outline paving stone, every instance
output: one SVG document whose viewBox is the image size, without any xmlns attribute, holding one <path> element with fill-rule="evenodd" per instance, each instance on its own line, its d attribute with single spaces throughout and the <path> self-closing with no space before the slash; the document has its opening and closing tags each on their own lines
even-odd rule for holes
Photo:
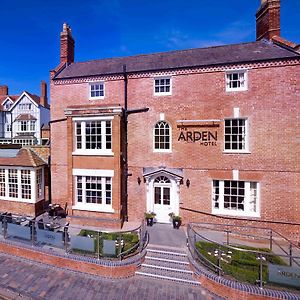
<svg viewBox="0 0 300 300">
<path fill-rule="evenodd" d="M 67 300 L 84 299 L 105 299 L 110 300 L 117 299 L 128 300 L 136 299 L 140 300 L 145 299 L 194 299 L 205 300 L 209 299 L 207 291 L 200 287 L 180 284 L 153 279 L 133 277 L 128 279 L 111 280 L 86 274 L 79 273 L 37 263 L 0 253 L 1 268 L 0 269 L 0 278 L 5 278 L 5 282 L 1 279 L 0 284 L 0 300 L 2 295 L 9 299 L 31 299 L 35 300 L 44 299 L 63 299 Z M 11 290 L 9 286 L 15 287 Z"/>
</svg>

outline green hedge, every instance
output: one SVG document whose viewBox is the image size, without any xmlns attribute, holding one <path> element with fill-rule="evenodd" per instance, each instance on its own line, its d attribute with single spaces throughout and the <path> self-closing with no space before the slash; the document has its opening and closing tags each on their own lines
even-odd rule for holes
<svg viewBox="0 0 300 300">
<path fill-rule="evenodd" d="M 257 254 L 256 253 L 237 251 L 239 250 L 232 250 L 220 245 L 220 250 L 227 254 L 229 250 L 232 251 L 231 258 L 224 258 L 229 262 L 221 261 L 221 266 L 224 273 L 231 276 L 239 281 L 246 282 L 254 284 L 259 278 L 259 272 L 260 262 L 257 258 Z M 267 282 L 268 276 L 268 270 L 267 263 L 282 265 L 286 265 L 286 263 L 279 257 L 273 254 L 269 249 L 261 248 L 256 248 L 245 246 L 238 246 L 238 248 L 262 252 L 267 253 L 263 256 L 267 259 L 266 260 L 263 265 L 263 281 Z M 208 260 L 216 265 L 218 264 L 218 258 L 213 255 L 215 250 L 219 250 L 219 246 L 217 244 L 208 242 L 198 241 L 195 245 L 199 252 Z M 208 254 L 210 251 L 211 255 Z"/>
</svg>

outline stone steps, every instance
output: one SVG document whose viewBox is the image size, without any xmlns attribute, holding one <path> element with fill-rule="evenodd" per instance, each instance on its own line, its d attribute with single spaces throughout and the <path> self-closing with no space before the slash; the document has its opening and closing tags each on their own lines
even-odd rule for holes
<svg viewBox="0 0 300 300">
<path fill-rule="evenodd" d="M 189 266 L 189 262 L 186 253 L 180 249 L 160 248 L 151 247 L 151 245 L 148 245 L 145 260 L 142 264 L 140 269 L 136 271 L 136 275 L 149 277 L 178 282 L 196 285 L 200 285 L 200 283 L 195 280 L 194 275 Z"/>
</svg>

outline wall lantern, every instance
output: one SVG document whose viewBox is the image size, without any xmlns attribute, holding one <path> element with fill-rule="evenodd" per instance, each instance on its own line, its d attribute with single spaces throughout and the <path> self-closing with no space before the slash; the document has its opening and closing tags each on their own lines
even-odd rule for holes
<svg viewBox="0 0 300 300">
<path fill-rule="evenodd" d="M 187 188 L 189 188 L 190 184 L 190 180 L 188 179 L 187 178 L 186 183 Z"/>
<path fill-rule="evenodd" d="M 137 177 L 137 182 L 139 186 L 141 183 L 141 178 L 139 177 Z"/>
</svg>

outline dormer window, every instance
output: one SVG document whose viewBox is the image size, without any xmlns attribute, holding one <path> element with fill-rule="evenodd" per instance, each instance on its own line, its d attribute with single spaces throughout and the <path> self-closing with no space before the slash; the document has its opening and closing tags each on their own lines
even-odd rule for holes
<svg viewBox="0 0 300 300">
<path fill-rule="evenodd" d="M 103 99 L 104 97 L 104 82 L 99 82 L 97 83 L 90 83 L 89 88 L 89 97 L 91 100 L 96 99 Z"/>
<path fill-rule="evenodd" d="M 244 91 L 248 89 L 247 77 L 247 73 L 246 70 L 233 70 L 235 71 L 230 71 L 226 72 L 226 91 Z"/>
</svg>

